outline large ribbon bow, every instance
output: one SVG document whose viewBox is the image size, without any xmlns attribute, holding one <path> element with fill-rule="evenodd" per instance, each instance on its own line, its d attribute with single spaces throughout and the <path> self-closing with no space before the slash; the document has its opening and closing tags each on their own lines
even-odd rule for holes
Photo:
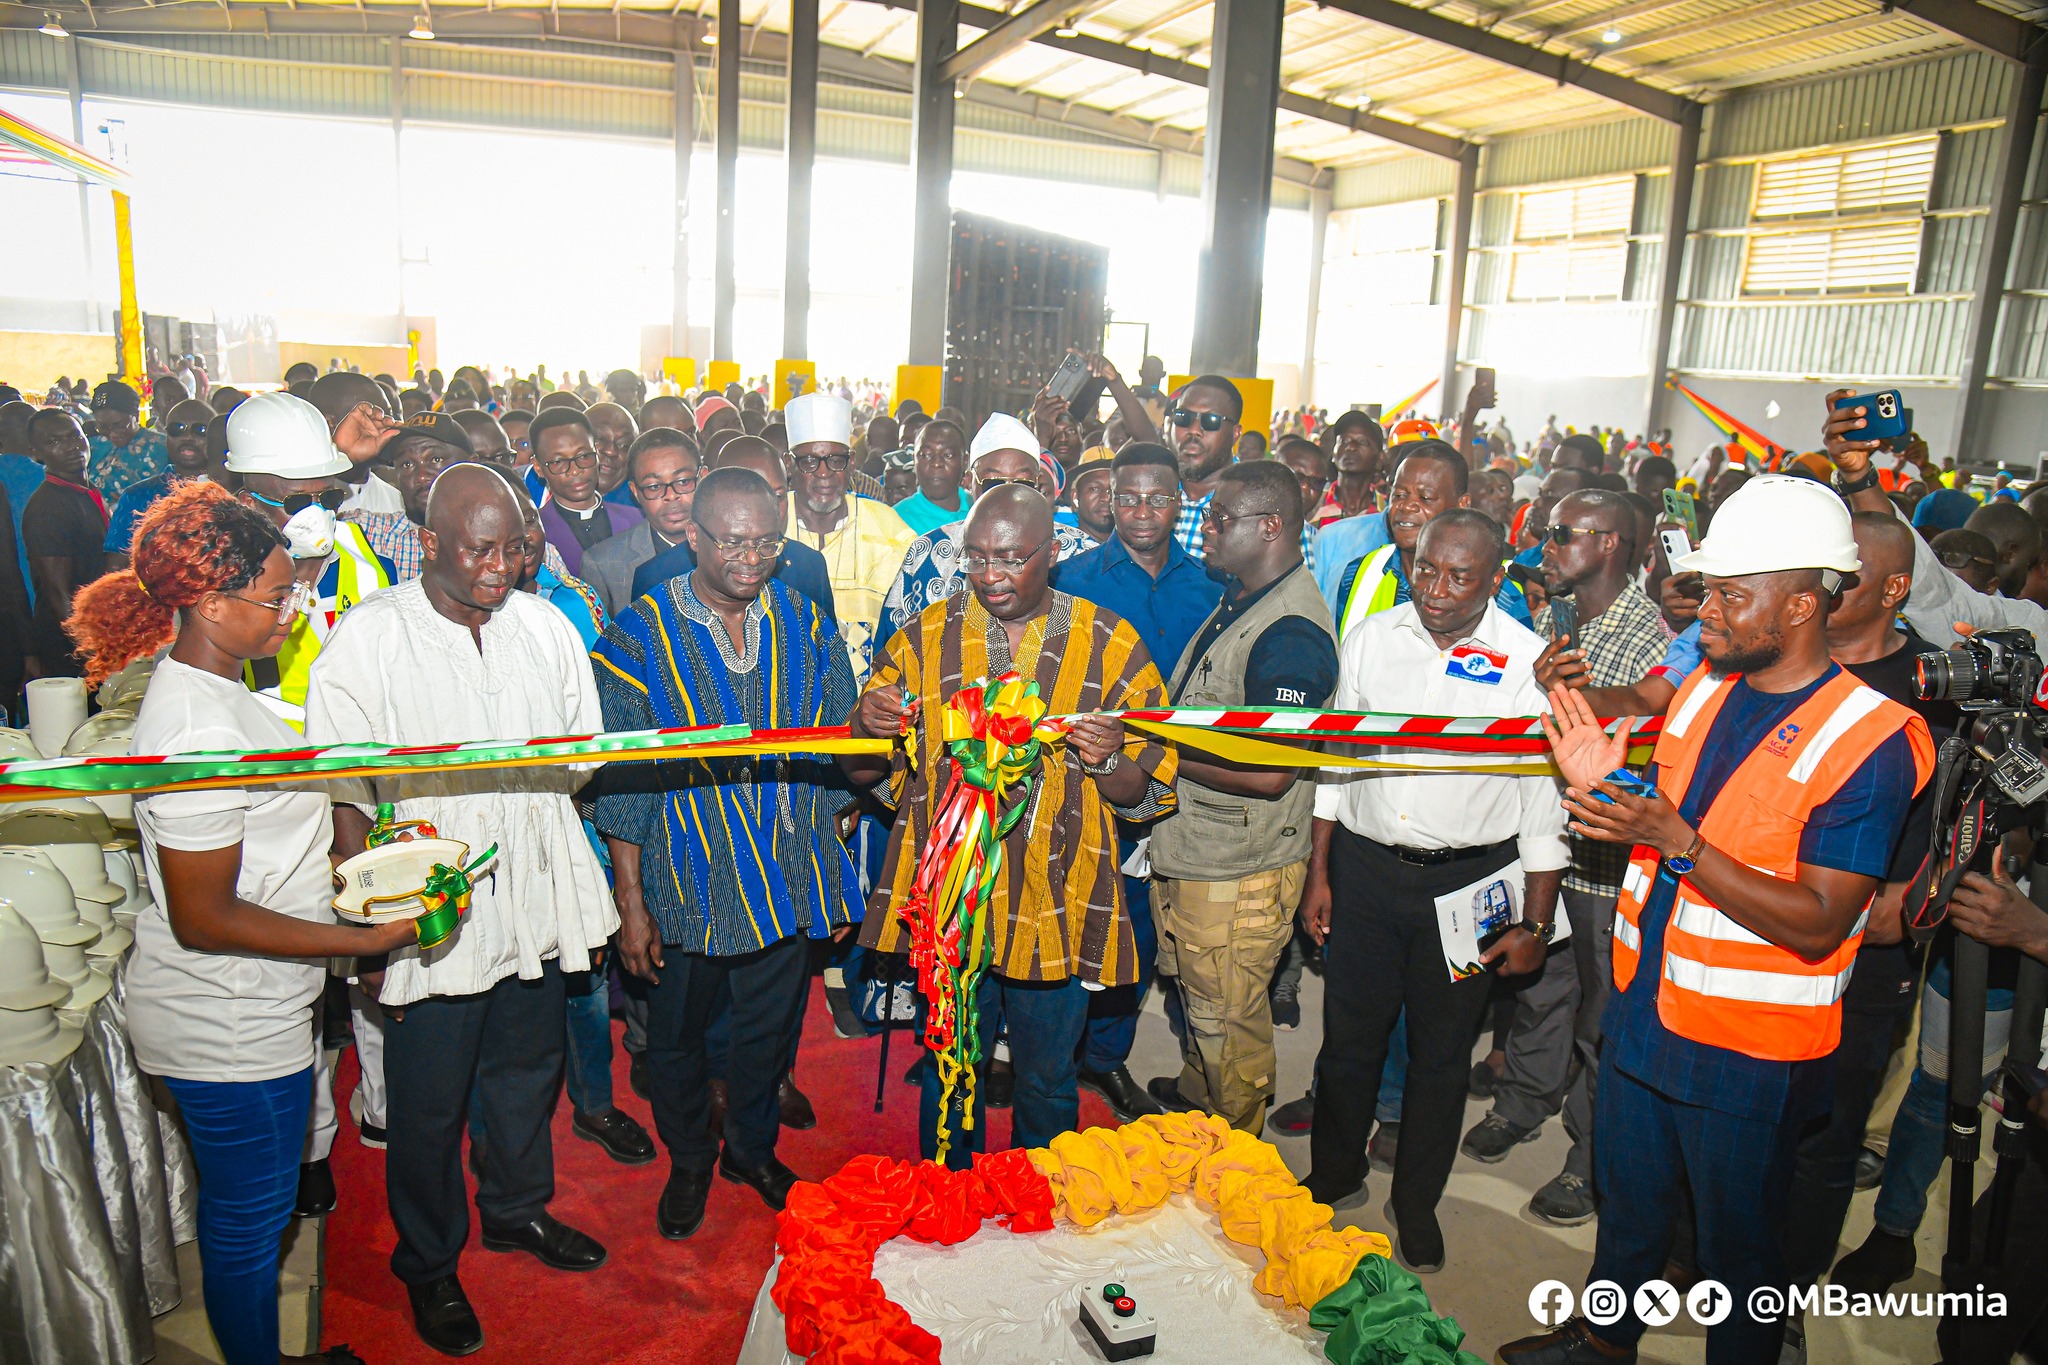
<svg viewBox="0 0 2048 1365">
<path fill-rule="evenodd" d="M 979 981 L 989 967 L 989 908 L 1002 863 L 1002 841 L 1029 809 L 1043 745 L 1059 741 L 1064 729 L 1045 720 L 1047 708 L 1035 684 L 1011 672 L 958 692 L 933 720 L 947 753 L 947 785 L 918 861 L 908 898 L 898 912 L 911 930 L 909 960 L 927 1004 L 924 1039 L 935 1060 L 942 1088 L 936 1158 L 943 1163 L 950 1146 L 949 1119 L 956 1089 L 964 1083 L 965 1128 L 972 1128 L 975 1068 L 982 1058 L 976 998 Z"/>
</svg>

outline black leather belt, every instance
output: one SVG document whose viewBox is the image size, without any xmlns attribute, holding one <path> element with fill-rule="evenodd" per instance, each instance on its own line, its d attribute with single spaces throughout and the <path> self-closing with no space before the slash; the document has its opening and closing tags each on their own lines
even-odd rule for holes
<svg viewBox="0 0 2048 1365">
<path fill-rule="evenodd" d="M 1452 848 L 1421 848 L 1398 845 L 1381 845 L 1390 853 L 1402 861 L 1416 866 L 1436 866 L 1489 857 L 1505 848 L 1509 840 L 1490 845 Z"/>
</svg>

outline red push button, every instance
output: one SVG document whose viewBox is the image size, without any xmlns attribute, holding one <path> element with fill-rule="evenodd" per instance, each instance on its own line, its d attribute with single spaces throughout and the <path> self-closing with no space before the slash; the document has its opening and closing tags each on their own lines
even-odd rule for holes
<svg viewBox="0 0 2048 1365">
<path fill-rule="evenodd" d="M 1116 1299 L 1112 1306 L 1117 1316 L 1122 1317 L 1129 1317 L 1134 1315 L 1136 1310 L 1135 1300 L 1127 1295 Z"/>
</svg>

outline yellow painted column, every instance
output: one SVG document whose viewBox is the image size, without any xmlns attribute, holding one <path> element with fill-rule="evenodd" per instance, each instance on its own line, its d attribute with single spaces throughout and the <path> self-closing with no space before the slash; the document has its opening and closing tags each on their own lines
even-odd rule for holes
<svg viewBox="0 0 2048 1365">
<path fill-rule="evenodd" d="M 120 354 L 123 373 L 127 380 L 140 389 L 146 379 L 142 322 L 137 299 L 129 195 L 118 190 L 113 192 L 115 241 L 119 275 L 120 321 Z"/>
</svg>

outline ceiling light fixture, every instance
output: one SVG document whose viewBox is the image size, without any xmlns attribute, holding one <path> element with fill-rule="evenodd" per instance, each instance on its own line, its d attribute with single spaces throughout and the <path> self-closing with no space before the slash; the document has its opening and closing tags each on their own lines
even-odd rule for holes
<svg viewBox="0 0 2048 1365">
<path fill-rule="evenodd" d="M 56 12 L 45 12 L 44 21 L 39 30 L 43 34 L 57 38 L 67 38 L 71 35 L 62 24 Z"/>
<path fill-rule="evenodd" d="M 1603 44 L 1612 45 L 1621 42 L 1624 36 L 1618 28 L 1610 26 L 1601 33 L 1600 39 Z"/>
<path fill-rule="evenodd" d="M 959 100 L 964 99 L 966 94 L 965 87 L 956 84 L 953 91 L 953 98 Z"/>
<path fill-rule="evenodd" d="M 707 28 L 702 35 L 702 41 L 707 46 L 716 46 L 718 42 L 718 36 L 715 29 Z"/>
<path fill-rule="evenodd" d="M 433 40 L 436 36 L 431 25 L 430 15 L 417 15 L 408 37 L 423 41 Z"/>
<path fill-rule="evenodd" d="M 1079 36 L 1079 31 L 1076 25 L 1076 18 L 1070 16 L 1055 29 L 1055 35 L 1064 39 L 1069 39 Z"/>
</svg>

